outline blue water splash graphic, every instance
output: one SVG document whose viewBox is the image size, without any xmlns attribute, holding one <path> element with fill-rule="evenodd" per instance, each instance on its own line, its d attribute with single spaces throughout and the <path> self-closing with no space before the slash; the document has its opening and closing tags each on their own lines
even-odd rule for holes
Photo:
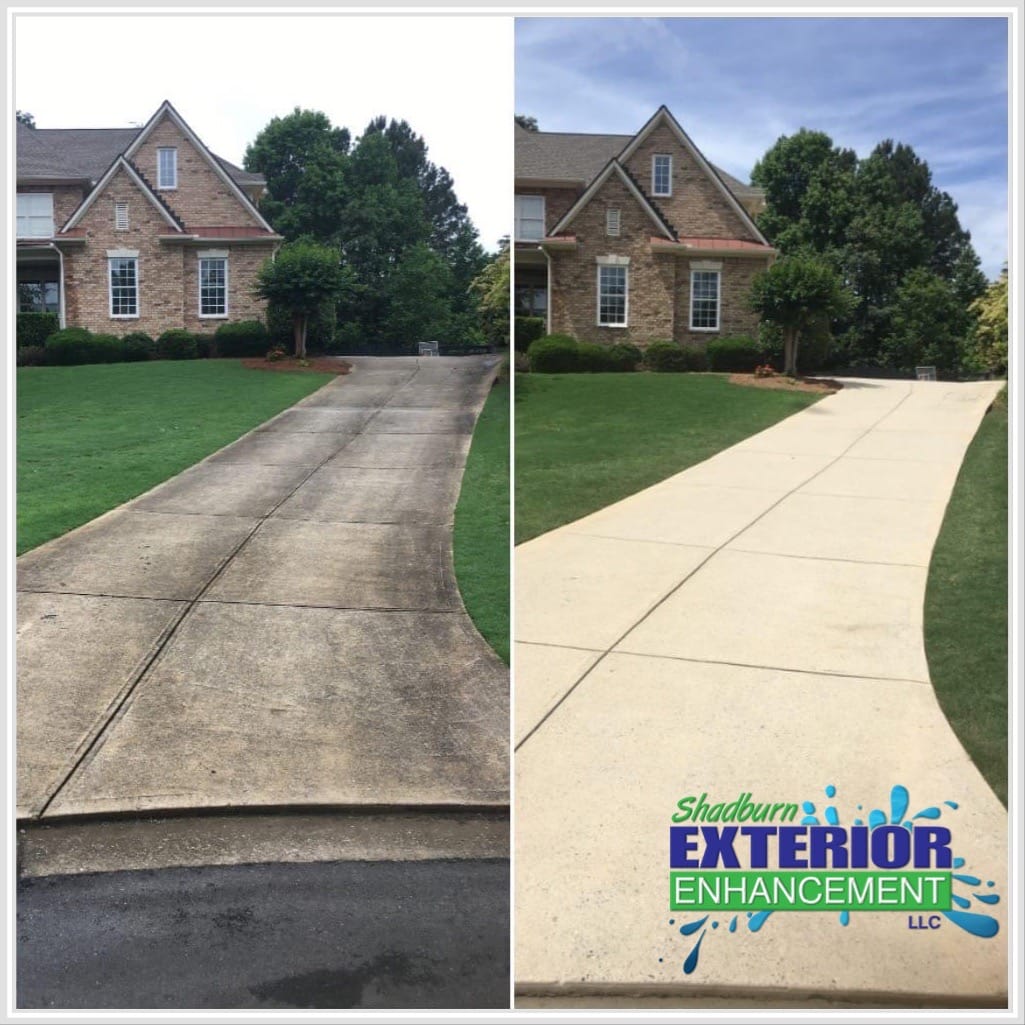
<svg viewBox="0 0 1025 1025">
<path fill-rule="evenodd" d="M 969 935 L 981 938 L 991 938 L 999 933 L 999 922 L 991 915 L 969 910 L 973 899 L 991 907 L 1000 903 L 1002 897 L 996 893 L 972 892 L 970 897 L 952 891 L 951 899 L 958 909 L 940 912 L 946 919 Z M 918 819 L 938 820 L 944 812 L 938 805 L 929 805 L 907 818 L 911 798 L 906 787 L 897 784 L 890 791 L 890 815 L 875 807 L 868 813 L 867 824 L 870 829 L 889 824 L 902 826 L 910 830 Z M 682 936 L 689 937 L 701 930 L 696 942 L 683 963 L 683 972 L 689 976 L 697 969 L 702 944 L 708 930 L 704 927 L 710 918 L 707 914 L 697 920 L 680 925 L 678 931 Z M 759 933 L 774 911 L 746 912 L 748 932 Z M 799 821 L 805 825 L 819 825 L 816 803 L 809 800 L 800 803 L 805 816 Z M 955 871 L 951 878 L 967 887 L 977 888 L 983 885 L 980 877 Z M 840 816 L 835 806 L 824 807 L 822 814 L 829 825 L 840 825 Z M 845 928 L 851 923 L 851 912 L 843 909 L 838 916 L 839 924 Z M 732 934 L 737 932 L 738 914 L 730 918 L 727 931 Z M 963 869 L 967 861 L 962 857 L 953 857 L 953 869 Z M 833 799 L 838 789 L 831 784 L 824 788 L 825 797 Z M 957 810 L 960 805 L 954 800 L 945 800 L 941 803 L 947 808 Z M 854 818 L 853 824 L 860 826 L 866 824 L 862 818 Z M 985 887 L 994 888 L 995 880 L 986 880 Z M 716 930 L 720 922 L 711 921 L 711 929 Z M 669 919 L 670 925 L 676 925 L 676 919 Z M 864 805 L 858 804 L 857 809 L 862 810 Z"/>
</svg>

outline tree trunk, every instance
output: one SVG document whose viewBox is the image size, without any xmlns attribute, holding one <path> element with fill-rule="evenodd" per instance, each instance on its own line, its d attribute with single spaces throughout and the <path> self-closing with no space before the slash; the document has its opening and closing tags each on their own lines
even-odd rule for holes
<svg viewBox="0 0 1025 1025">
<path fill-rule="evenodd" d="M 796 377 L 797 373 L 796 359 L 797 355 L 797 329 L 790 327 L 784 328 L 784 365 L 783 372 L 785 376 L 792 377 Z"/>
<path fill-rule="evenodd" d="M 305 337 L 305 317 L 301 314 L 297 313 L 293 313 L 293 333 L 295 356 L 297 359 L 302 357 L 304 351 Z"/>
<path fill-rule="evenodd" d="M 307 332 L 308 326 L 308 318 L 305 314 L 302 318 L 301 341 L 301 349 L 300 358 L 305 360 L 306 356 Z"/>
</svg>

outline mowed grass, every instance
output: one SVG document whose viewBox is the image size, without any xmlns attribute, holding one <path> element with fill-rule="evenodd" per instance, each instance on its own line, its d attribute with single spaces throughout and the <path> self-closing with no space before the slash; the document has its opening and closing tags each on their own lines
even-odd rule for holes
<svg viewBox="0 0 1025 1025">
<path fill-rule="evenodd" d="M 509 663 L 510 571 L 509 543 L 510 473 L 509 461 L 510 391 L 508 380 L 500 380 L 491 391 L 476 425 L 456 510 L 453 545 L 456 576 L 465 606 L 481 634 L 504 661 Z"/>
<path fill-rule="evenodd" d="M 516 378 L 515 525 L 517 544 L 613 503 L 701 461 L 815 402 L 821 395 L 805 392 L 763 389 L 730 384 L 725 376 L 702 374 L 521 374 Z"/>
<path fill-rule="evenodd" d="M 925 606 L 925 640 L 932 681 L 942 708 L 959 739 L 1002 803 L 1007 803 L 1009 737 L 1007 723 L 1008 663 L 1008 624 L 1007 601 L 1008 575 L 1008 412 L 1006 389 L 985 417 L 968 450 L 946 512 L 930 565 Z"/>
<path fill-rule="evenodd" d="M 301 372 L 264 372 L 247 369 L 234 360 L 196 360 L 67 367 L 20 368 L 17 372 L 17 549 L 19 555 L 86 522 L 166 480 L 327 383 L 332 375 Z"/>
</svg>

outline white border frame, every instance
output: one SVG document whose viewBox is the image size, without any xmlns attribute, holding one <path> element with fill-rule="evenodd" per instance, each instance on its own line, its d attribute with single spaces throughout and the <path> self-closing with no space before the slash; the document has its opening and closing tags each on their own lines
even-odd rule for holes
<svg viewBox="0 0 1025 1025">
<path fill-rule="evenodd" d="M 197 252 L 197 317 L 202 320 L 227 320 L 230 315 L 230 250 L 202 250 Z M 202 264 L 203 260 L 224 260 L 224 312 L 217 314 L 202 313 Z"/>
<path fill-rule="evenodd" d="M 673 168 L 673 161 L 672 154 L 662 153 L 653 153 L 651 160 L 651 192 L 652 198 L 671 198 L 673 194 L 673 184 L 672 180 Z M 656 171 L 657 163 L 660 159 L 664 159 L 668 161 L 668 191 L 664 192 L 657 191 L 656 186 Z"/>
<path fill-rule="evenodd" d="M 629 327 L 630 270 L 630 257 L 610 255 L 612 256 L 596 257 L 596 326 L 604 328 L 622 329 Z M 602 270 L 608 267 L 622 268 L 624 272 L 624 319 L 622 323 L 606 323 L 601 321 Z"/>
<path fill-rule="evenodd" d="M 138 320 L 141 315 L 141 297 L 139 259 L 138 251 L 108 250 L 106 256 L 108 275 L 108 318 L 114 320 Z M 112 264 L 113 260 L 133 260 L 135 265 L 135 298 L 136 312 L 132 314 L 114 314 L 113 309 L 113 295 Z"/>
</svg>

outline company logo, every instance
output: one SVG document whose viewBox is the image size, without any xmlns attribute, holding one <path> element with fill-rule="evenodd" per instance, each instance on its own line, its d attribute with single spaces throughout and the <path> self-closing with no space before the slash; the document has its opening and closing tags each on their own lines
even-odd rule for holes
<svg viewBox="0 0 1025 1025">
<path fill-rule="evenodd" d="M 712 802 L 706 793 L 681 798 L 672 814 L 669 832 L 669 910 L 703 915 L 681 924 L 669 919 L 684 938 L 700 933 L 682 968 L 689 975 L 697 966 L 701 944 L 709 928 L 718 929 L 721 917 L 729 933 L 737 932 L 738 921 L 745 921 L 749 932 L 758 932 L 772 913 L 780 911 L 834 911 L 843 927 L 849 924 L 852 911 L 896 911 L 905 914 L 908 928 L 937 929 L 945 919 L 978 938 L 992 938 L 1000 929 L 992 915 L 967 910 L 974 900 L 989 906 L 1001 900 L 992 890 L 994 883 L 963 872 L 964 859 L 954 856 L 952 829 L 937 823 L 944 810 L 932 805 L 908 816 L 908 789 L 898 785 L 891 789 L 889 814 L 877 808 L 844 827 L 834 805 L 824 807 L 821 822 L 813 802 L 759 802 L 748 791 L 727 802 Z M 954 888 L 959 884 L 972 890 L 969 897 Z M 835 786 L 824 789 L 828 799 L 836 796 Z M 944 801 L 945 808 L 957 810 L 956 802 Z"/>
</svg>

